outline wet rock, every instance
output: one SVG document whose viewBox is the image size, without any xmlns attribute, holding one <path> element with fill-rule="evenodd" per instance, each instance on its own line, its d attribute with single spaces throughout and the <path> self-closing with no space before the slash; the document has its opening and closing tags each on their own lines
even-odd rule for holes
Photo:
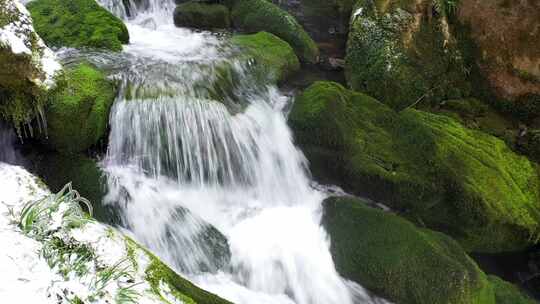
<svg viewBox="0 0 540 304">
<path fill-rule="evenodd" d="M 495 252 L 519 250 L 537 242 L 540 229 L 540 181 L 537 165 L 511 151 L 502 140 L 480 131 L 467 128 L 451 117 L 411 109 L 396 113 L 387 106 L 368 96 L 348 90 L 336 83 L 318 82 L 306 90 L 295 102 L 289 120 L 297 139 L 309 158 L 315 175 L 335 178 L 348 190 L 384 203 L 413 221 L 452 236 L 468 251 Z"/>
<path fill-rule="evenodd" d="M 54 78 L 61 70 L 61 66 L 52 52 L 34 30 L 30 15 L 24 6 L 17 0 L 1 0 L 0 5 L 0 115 L 18 128 L 23 124 L 28 124 L 31 120 L 42 112 L 44 104 L 42 95 L 56 83 Z"/>
<path fill-rule="evenodd" d="M 165 237 L 170 248 L 171 252 L 185 252 L 181 258 L 175 259 L 176 263 L 181 270 L 188 273 L 211 272 L 216 272 L 229 264 L 231 254 L 227 239 L 221 232 L 211 225 L 192 213 L 187 208 L 177 207 L 171 215 L 171 220 L 167 222 L 165 229 Z"/>
<path fill-rule="evenodd" d="M 56 88 L 47 94 L 48 106 L 45 114 L 48 125 L 47 136 L 43 141 L 53 149 L 65 153 L 73 153 L 83 151 L 96 144 L 105 134 L 108 123 L 109 112 L 116 95 L 115 86 L 107 79 L 103 73 L 86 64 L 81 64 L 66 71 L 59 80 Z"/>
<path fill-rule="evenodd" d="M 188 1 L 177 6 L 174 12 L 174 22 L 177 27 L 189 27 L 201 29 L 212 29 L 229 28 L 231 25 L 229 9 L 224 5 L 219 4 L 195 1 Z"/>
<path fill-rule="evenodd" d="M 411 304 L 454 304 L 458 303 L 467 304 L 475 303 L 495 304 L 495 296 L 487 277 L 455 241 L 441 233 L 416 227 L 411 223 L 391 213 L 369 207 L 358 199 L 333 197 L 324 201 L 322 222 L 331 237 L 331 252 L 338 271 L 343 276 L 359 283 L 367 289 L 396 303 Z"/>
<path fill-rule="evenodd" d="M 344 69 L 346 64 L 344 59 L 338 58 L 329 57 L 326 61 L 325 59 L 322 63 L 323 68 L 324 68 L 331 71 L 335 71 L 342 70 Z"/>
<path fill-rule="evenodd" d="M 290 44 L 301 61 L 309 63 L 316 63 L 319 58 L 319 49 L 313 40 L 296 20 L 293 16 L 272 3 L 265 0 L 236 0 L 232 6 L 232 15 L 233 25 L 239 29 L 251 33 L 256 33 L 261 31 L 265 31 L 273 34 Z"/>
<path fill-rule="evenodd" d="M 412 1 L 357 1 L 353 10 L 347 47 L 347 57 L 346 76 L 351 89 L 365 92 L 397 110 L 403 109 L 419 100 L 429 103 L 436 103 L 446 100 L 471 96 L 471 85 L 467 80 L 469 65 L 461 50 L 458 39 L 450 27 L 449 19 L 452 13 L 452 9 L 442 6 L 434 6 L 431 0 Z"/>
<path fill-rule="evenodd" d="M 299 70 L 300 66 L 299 60 L 290 45 L 276 36 L 266 32 L 249 35 L 237 35 L 232 38 L 233 45 L 240 48 L 245 53 L 243 57 L 254 59 L 253 65 L 257 65 L 257 68 L 262 75 L 270 81 L 276 83 L 282 83 L 290 76 L 294 73 Z"/>
<path fill-rule="evenodd" d="M 474 56 L 475 62 L 480 70 L 475 72 L 487 83 L 484 89 L 488 98 L 499 99 L 501 107 L 514 112 L 521 116 L 533 116 L 538 117 L 540 113 L 538 102 L 540 94 L 540 3 L 536 1 L 496 1 L 464 0 L 459 3 L 457 18 L 464 31 L 470 35 L 470 40 L 466 41 L 466 45 Z"/>
</svg>

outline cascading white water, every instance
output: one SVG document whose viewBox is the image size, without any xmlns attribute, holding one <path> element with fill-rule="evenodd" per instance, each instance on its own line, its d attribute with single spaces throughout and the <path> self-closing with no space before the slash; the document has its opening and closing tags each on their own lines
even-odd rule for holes
<svg viewBox="0 0 540 304">
<path fill-rule="evenodd" d="M 320 223 L 321 202 L 326 194 L 311 187 L 304 156 L 294 145 L 284 112 L 289 100 L 274 87 L 259 83 L 250 74 L 249 67 L 228 58 L 231 52 L 226 43 L 208 33 L 198 33 L 172 27 L 171 0 L 150 0 L 125 6 L 123 1 L 102 0 L 102 5 L 127 20 L 132 43 L 124 48 L 123 58 L 127 67 L 116 72 L 123 86 L 110 115 L 111 131 L 107 156 L 103 163 L 109 179 L 107 202 L 121 209 L 125 227 L 139 240 L 198 285 L 236 303 L 280 303 L 317 304 L 379 303 L 366 294 L 362 288 L 341 278 L 336 272 L 329 250 L 328 238 Z M 218 75 L 224 69 L 229 70 L 225 81 Z"/>
</svg>

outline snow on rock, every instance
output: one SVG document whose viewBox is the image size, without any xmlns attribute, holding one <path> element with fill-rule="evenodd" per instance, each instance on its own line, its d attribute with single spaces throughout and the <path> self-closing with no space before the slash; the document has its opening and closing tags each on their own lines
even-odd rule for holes
<svg viewBox="0 0 540 304">
<path fill-rule="evenodd" d="M 152 273 L 159 273 L 165 266 L 154 256 L 135 242 L 114 228 L 97 222 L 85 213 L 81 207 L 87 202 L 68 186 L 58 194 L 52 194 L 40 180 L 22 168 L 0 162 L 0 241 L 2 246 L 0 256 L 0 303 L 145 303 L 182 303 L 184 299 L 192 300 L 174 288 L 166 279 L 156 278 Z M 161 265 L 160 271 L 151 271 L 153 265 Z M 166 273 L 173 273 L 169 268 Z"/>
<path fill-rule="evenodd" d="M 22 80 L 29 80 L 35 84 L 46 89 L 51 88 L 54 84 L 54 77 L 62 68 L 53 52 L 47 47 L 43 41 L 37 34 L 34 29 L 30 15 L 26 8 L 17 0 L 0 0 L 0 58 L 5 59 L 0 61 L 0 76 L 9 76 L 19 78 Z M 0 82 L 0 85 L 6 85 Z"/>
<path fill-rule="evenodd" d="M 22 168 L 0 163 L 0 175 L 2 179 L 0 186 L 0 243 L 2 247 L 0 251 L 0 294 L 0 302 L 5 303 L 55 303 L 47 297 L 48 283 L 56 277 L 44 260 L 40 259 L 38 254 L 41 247 L 40 243 L 23 235 L 14 223 L 14 213 L 18 213 L 25 202 L 42 197 L 49 194 L 48 190 L 41 185 L 37 179 L 29 174 Z"/>
</svg>

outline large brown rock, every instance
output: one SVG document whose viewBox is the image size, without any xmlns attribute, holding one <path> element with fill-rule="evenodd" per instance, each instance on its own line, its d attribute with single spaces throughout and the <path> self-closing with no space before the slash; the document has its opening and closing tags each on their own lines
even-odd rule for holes
<svg viewBox="0 0 540 304">
<path fill-rule="evenodd" d="M 482 74 L 495 96 L 514 103 L 521 103 L 530 108 L 526 103 L 538 102 L 540 98 L 540 60 L 540 1 L 532 0 L 462 0 L 457 11 L 457 17 L 460 23 L 468 28 L 471 39 L 476 49 L 476 61 Z"/>
</svg>

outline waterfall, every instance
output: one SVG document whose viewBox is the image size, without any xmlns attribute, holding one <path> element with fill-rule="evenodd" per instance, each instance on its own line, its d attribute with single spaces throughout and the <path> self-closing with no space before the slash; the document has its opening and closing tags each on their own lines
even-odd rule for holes
<svg viewBox="0 0 540 304">
<path fill-rule="evenodd" d="M 295 147 L 292 135 L 286 123 L 286 109 L 291 101 L 276 88 L 253 76 L 249 64 L 232 60 L 234 51 L 226 40 L 205 32 L 196 32 L 173 27 L 171 14 L 174 4 L 172 0 L 125 1 L 101 0 L 102 5 L 126 21 L 132 41 L 119 56 L 109 60 L 121 88 L 110 115 L 111 130 L 107 155 L 102 164 L 108 175 L 108 192 L 105 201 L 119 209 L 123 218 L 123 225 L 134 237 L 199 286 L 236 303 L 327 304 L 380 303 L 366 294 L 363 288 L 340 277 L 335 269 L 329 249 L 328 236 L 320 224 L 321 202 L 326 196 L 324 192 L 312 188 L 306 161 L 302 153 Z"/>
<path fill-rule="evenodd" d="M 166 0 L 98 0 L 97 2 L 109 11 L 118 17 L 125 20 L 129 20 L 132 22 L 135 20 L 151 20 L 160 24 L 168 22 L 175 7 L 174 1 Z"/>
</svg>

